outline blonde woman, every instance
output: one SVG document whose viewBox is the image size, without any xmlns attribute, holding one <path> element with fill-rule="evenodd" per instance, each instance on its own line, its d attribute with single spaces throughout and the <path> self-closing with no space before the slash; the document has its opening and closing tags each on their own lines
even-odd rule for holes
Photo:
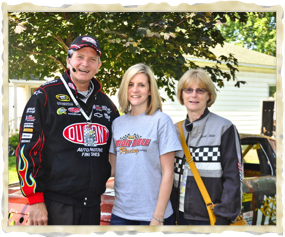
<svg viewBox="0 0 285 237">
<path fill-rule="evenodd" d="M 242 196 L 242 171 L 241 150 L 238 132 L 233 124 L 228 120 L 210 112 L 208 108 L 216 101 L 216 90 L 212 81 L 206 72 L 201 69 L 189 69 L 182 77 L 179 81 L 177 88 L 177 97 L 180 103 L 186 107 L 187 115 L 183 123 L 183 128 L 184 134 L 188 148 L 211 198 L 213 203 L 217 204 L 214 211 L 217 218 L 216 225 L 228 225 L 236 219 L 241 210 Z M 185 161 L 185 156 L 183 151 L 177 151 L 175 157 L 175 174 L 174 185 L 171 198 L 175 215 L 175 223 L 179 225 L 210 225 L 210 223 L 205 203 L 201 195 L 189 166 Z M 178 124 L 175 125 L 178 133 Z"/>
<path fill-rule="evenodd" d="M 182 149 L 179 141 L 172 121 L 169 116 L 161 111 L 162 105 L 155 79 L 153 73 L 149 67 L 143 64 L 136 64 L 129 68 L 126 72 L 121 83 L 118 95 L 120 110 L 126 113 L 114 121 L 113 126 L 113 132 L 110 150 L 110 161 L 112 168 L 112 172 L 111 176 L 115 176 L 115 182 L 114 187 L 116 196 L 111 218 L 110 225 L 163 225 L 172 224 L 173 211 L 169 200 L 173 182 L 174 159 L 175 151 Z"/>
</svg>

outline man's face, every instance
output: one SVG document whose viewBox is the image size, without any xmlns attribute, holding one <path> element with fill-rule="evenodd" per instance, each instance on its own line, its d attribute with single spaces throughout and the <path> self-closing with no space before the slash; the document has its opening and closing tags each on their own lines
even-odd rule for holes
<svg viewBox="0 0 285 237">
<path fill-rule="evenodd" d="M 93 77 L 96 73 L 97 74 L 101 65 L 101 62 L 99 62 L 99 57 L 97 53 L 93 48 L 89 47 L 85 47 L 81 49 L 74 52 L 71 58 L 67 58 L 67 66 L 70 70 L 71 76 L 78 90 L 83 91 L 87 90 L 88 88 L 89 82 Z M 72 68 L 76 68 L 76 72 L 73 71 Z"/>
</svg>

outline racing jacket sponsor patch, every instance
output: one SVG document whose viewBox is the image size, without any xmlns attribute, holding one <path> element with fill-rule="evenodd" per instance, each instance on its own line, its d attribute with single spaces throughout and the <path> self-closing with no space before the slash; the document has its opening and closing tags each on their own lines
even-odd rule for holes
<svg viewBox="0 0 285 237">
<path fill-rule="evenodd" d="M 97 105 L 93 105 L 93 109 L 97 111 L 102 111 L 102 110 L 101 106 Z"/>
<path fill-rule="evenodd" d="M 98 113 L 94 113 L 94 117 L 95 116 L 99 118 L 103 117 L 103 115 L 102 114 L 97 112 Z"/>
<path fill-rule="evenodd" d="M 32 133 L 22 133 L 22 139 L 30 139 L 34 136 L 33 135 Z"/>
<path fill-rule="evenodd" d="M 58 109 L 57 112 L 58 115 L 66 114 L 66 110 L 67 111 L 64 107 L 62 107 Z"/>
<path fill-rule="evenodd" d="M 27 115 L 26 114 L 25 121 L 35 121 L 35 117 L 31 115 Z"/>
<path fill-rule="evenodd" d="M 62 106 L 73 106 L 73 103 L 71 102 L 57 102 L 57 105 Z"/>
<path fill-rule="evenodd" d="M 60 94 L 56 95 L 56 98 L 60 101 L 70 101 L 70 97 L 67 95 L 63 94 Z"/>
<path fill-rule="evenodd" d="M 32 141 L 30 140 L 23 139 L 22 138 L 21 143 L 30 143 Z"/>
<path fill-rule="evenodd" d="M 34 128 L 34 123 L 24 123 L 24 128 Z"/>
<path fill-rule="evenodd" d="M 44 86 L 58 82 L 57 80 L 52 80 L 50 81 L 49 81 L 43 84 L 42 86 Z"/>
<path fill-rule="evenodd" d="M 110 121 L 111 116 L 110 116 L 106 113 L 104 113 L 105 118 L 109 121 Z"/>
<path fill-rule="evenodd" d="M 89 123 L 91 124 L 83 123 L 76 123 L 68 126 L 63 130 L 63 137 L 67 140 L 73 143 L 74 143 L 87 146 L 92 146 L 103 145 L 107 143 L 109 136 L 109 130 L 103 125 L 95 123 Z"/>
<path fill-rule="evenodd" d="M 27 108 L 26 114 L 27 113 L 35 113 L 35 107 L 31 107 Z"/>
<path fill-rule="evenodd" d="M 73 84 L 74 83 L 69 82 L 68 85 L 71 89 L 75 90 L 75 88 Z"/>
<path fill-rule="evenodd" d="M 80 112 L 80 109 L 75 107 L 70 107 L 72 108 L 68 108 L 68 111 L 74 113 L 76 113 Z"/>
<path fill-rule="evenodd" d="M 98 105 L 94 104 L 93 107 L 94 110 L 99 111 L 106 111 L 108 115 L 109 114 L 113 111 L 110 109 L 110 108 L 105 105 Z"/>
<path fill-rule="evenodd" d="M 104 105 L 102 106 L 102 110 L 104 110 L 109 114 L 112 112 L 111 109 Z"/>
<path fill-rule="evenodd" d="M 37 90 L 35 91 L 34 91 L 33 95 L 43 94 L 42 93 L 42 91 L 38 90 Z"/>
</svg>

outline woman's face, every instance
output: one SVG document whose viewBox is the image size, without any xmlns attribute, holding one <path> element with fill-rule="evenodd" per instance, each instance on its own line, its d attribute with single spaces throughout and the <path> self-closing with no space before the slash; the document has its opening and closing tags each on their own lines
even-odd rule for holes
<svg viewBox="0 0 285 237">
<path fill-rule="evenodd" d="M 182 93 L 182 97 L 184 104 L 187 109 L 188 113 L 194 113 L 202 115 L 207 106 L 207 102 L 210 98 L 209 94 L 208 93 L 205 88 L 201 87 L 197 82 L 193 82 L 195 83 L 190 83 L 183 89 Z"/>
<path fill-rule="evenodd" d="M 147 109 L 148 98 L 151 93 L 150 90 L 150 86 L 148 81 L 148 77 L 143 73 L 137 73 L 130 81 L 128 87 L 128 99 L 133 108 L 145 110 Z"/>
</svg>

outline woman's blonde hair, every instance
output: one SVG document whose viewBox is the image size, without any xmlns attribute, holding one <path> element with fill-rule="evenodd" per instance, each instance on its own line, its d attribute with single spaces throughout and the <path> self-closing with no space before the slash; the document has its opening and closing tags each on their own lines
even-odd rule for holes
<svg viewBox="0 0 285 237">
<path fill-rule="evenodd" d="M 161 100 L 154 75 L 152 71 L 149 67 L 142 63 L 141 63 L 133 65 L 129 68 L 128 69 L 124 75 L 119 89 L 118 96 L 119 106 L 121 111 L 125 113 L 128 113 L 131 109 L 131 105 L 129 101 L 128 100 L 128 88 L 130 80 L 137 74 L 142 73 L 143 73 L 147 76 L 150 90 L 150 96 L 149 94 L 147 109 L 145 114 L 147 115 L 151 115 L 155 113 L 158 109 L 162 111 L 162 104 Z"/>
<path fill-rule="evenodd" d="M 177 90 L 177 97 L 181 105 L 184 105 L 182 96 L 183 92 L 183 89 L 190 85 L 191 86 L 194 82 L 198 83 L 199 86 L 206 89 L 208 93 L 210 98 L 207 102 L 207 107 L 209 107 L 215 102 L 217 95 L 215 86 L 213 82 L 209 76 L 204 70 L 200 69 L 189 69 L 180 79 L 178 83 Z"/>
</svg>

